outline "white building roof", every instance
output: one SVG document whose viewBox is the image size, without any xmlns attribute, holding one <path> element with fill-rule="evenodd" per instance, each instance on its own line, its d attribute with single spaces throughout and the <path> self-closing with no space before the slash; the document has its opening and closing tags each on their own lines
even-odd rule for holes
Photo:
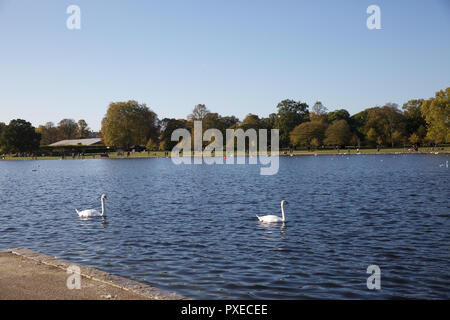
<svg viewBox="0 0 450 320">
<path fill-rule="evenodd" d="M 78 145 L 82 145 L 87 146 L 101 143 L 103 141 L 99 138 L 90 138 L 88 139 L 80 139 L 66 140 L 62 140 L 51 144 L 48 146 L 67 146 L 71 145 L 75 146 Z"/>
</svg>

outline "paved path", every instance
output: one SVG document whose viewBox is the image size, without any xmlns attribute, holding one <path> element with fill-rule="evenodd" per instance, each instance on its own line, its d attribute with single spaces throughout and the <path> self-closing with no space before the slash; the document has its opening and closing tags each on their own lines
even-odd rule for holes
<svg viewBox="0 0 450 320">
<path fill-rule="evenodd" d="M 95 300 L 136 300 L 149 299 L 153 300 L 160 299 L 184 299 L 184 297 L 157 289 L 153 287 L 123 278 L 115 276 L 99 270 L 71 263 L 25 249 L 9 249 L 0 251 L 0 300 L 25 300 L 29 299 L 40 300 L 78 300 L 82 299 Z M 74 275 L 66 272 L 69 266 L 76 266 L 80 268 L 80 277 L 81 289 L 67 289 L 67 278 Z"/>
</svg>

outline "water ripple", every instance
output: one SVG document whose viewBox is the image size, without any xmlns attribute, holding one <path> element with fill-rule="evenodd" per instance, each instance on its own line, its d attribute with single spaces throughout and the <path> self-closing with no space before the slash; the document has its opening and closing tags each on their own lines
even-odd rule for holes
<svg viewBox="0 0 450 320">
<path fill-rule="evenodd" d="M 169 159 L 103 160 L 81 161 L 39 161 L 40 172 L 30 171 L 37 166 L 35 161 L 0 162 L 0 248 L 24 247 L 57 257 L 84 264 L 173 291 L 192 298 L 209 299 L 304 299 L 328 298 L 349 299 L 449 298 L 450 276 L 449 169 L 438 167 L 448 156 L 407 155 L 369 155 L 344 157 L 329 156 L 281 158 L 279 174 L 272 176 L 260 176 L 258 166 L 243 166 L 173 165 Z M 78 220 L 74 209 L 100 208 L 100 193 L 108 194 L 106 221 L 100 219 Z M 267 225 L 258 223 L 255 215 L 280 214 L 280 199 L 288 200 L 286 224 Z M 367 268 L 371 263 L 381 267 L 382 291 L 371 291 L 366 288 Z"/>
</svg>

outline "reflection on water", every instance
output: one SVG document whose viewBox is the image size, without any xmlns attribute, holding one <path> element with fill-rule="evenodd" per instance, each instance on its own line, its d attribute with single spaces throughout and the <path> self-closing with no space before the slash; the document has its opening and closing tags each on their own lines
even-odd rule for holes
<svg viewBox="0 0 450 320">
<path fill-rule="evenodd" d="M 277 234 L 283 236 L 285 235 L 286 223 L 282 222 L 283 223 L 265 223 L 258 221 L 258 229 L 262 230 L 266 230 L 266 233 L 269 234 Z"/>
<path fill-rule="evenodd" d="M 100 225 L 104 228 L 106 228 L 108 224 L 107 219 L 104 217 L 90 217 L 84 218 L 78 217 L 81 223 L 79 224 L 82 226 L 86 226 L 92 223 L 96 223 Z"/>
<path fill-rule="evenodd" d="M 243 165 L 173 165 L 170 159 L 30 161 L 0 162 L 0 248 L 24 247 L 71 261 L 81 263 L 173 291 L 192 298 L 280 299 L 325 298 L 449 298 L 450 279 L 449 274 L 449 169 L 441 166 L 449 158 L 444 155 L 357 155 L 351 156 L 309 156 L 280 158 L 280 172 L 273 176 L 259 176 L 259 166 Z M 107 218 L 79 219 L 74 208 L 97 208 L 101 193 L 108 194 Z M 368 291 L 366 268 L 373 263 L 381 267 L 382 291 Z M 284 223 L 266 224 L 259 222 L 255 215 L 280 214 L 280 202 L 283 198 L 289 202 L 285 208 L 288 221 Z"/>
</svg>

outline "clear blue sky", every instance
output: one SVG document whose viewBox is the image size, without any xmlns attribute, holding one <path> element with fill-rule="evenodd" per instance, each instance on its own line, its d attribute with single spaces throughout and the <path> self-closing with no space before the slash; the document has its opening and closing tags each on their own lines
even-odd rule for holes
<svg viewBox="0 0 450 320">
<path fill-rule="evenodd" d="M 57 122 L 64 118 L 85 119 L 93 130 L 98 130 L 109 102 L 134 99 L 148 106 L 161 117 L 186 117 L 197 103 L 205 103 L 210 110 L 223 115 L 235 115 L 242 119 L 248 112 L 266 116 L 275 111 L 278 102 L 287 98 L 304 101 L 311 105 L 319 99 L 329 110 L 345 107 L 352 115 L 366 108 L 388 102 L 403 103 L 411 98 L 427 98 L 450 84 L 450 0 L 414 1 L 410 0 L 280 1 L 255 0 L 103 1 L 58 0 L 50 1 L 0 0 L 0 121 L 8 123 L 11 119 L 23 118 L 37 125 L 50 121 Z M 366 7 L 375 3 L 381 7 L 381 30 L 368 30 L 366 26 Z M 66 29 L 66 9 L 71 3 L 81 7 L 81 30 Z"/>
</svg>

